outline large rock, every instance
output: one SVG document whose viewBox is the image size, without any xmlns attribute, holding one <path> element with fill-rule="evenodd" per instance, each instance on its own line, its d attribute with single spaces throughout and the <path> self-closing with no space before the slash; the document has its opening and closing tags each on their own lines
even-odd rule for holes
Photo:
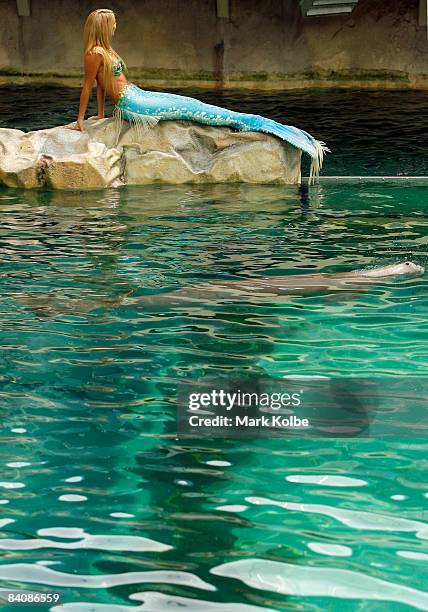
<svg viewBox="0 0 428 612">
<path fill-rule="evenodd" d="M 261 133 L 235 131 L 227 127 L 212 127 L 193 122 L 175 121 L 162 121 L 139 137 L 136 130 L 125 123 L 120 133 L 116 124 L 111 118 L 98 121 L 88 120 L 84 123 L 85 132 L 80 132 L 63 126 L 26 133 L 19 130 L 0 128 L 0 182 L 8 186 L 29 188 L 44 187 L 59 189 L 84 189 L 120 186 L 124 184 L 139 184 L 162 183 L 166 184 L 243 182 L 252 183 L 297 184 L 301 178 L 301 151 L 273 136 Z"/>
</svg>

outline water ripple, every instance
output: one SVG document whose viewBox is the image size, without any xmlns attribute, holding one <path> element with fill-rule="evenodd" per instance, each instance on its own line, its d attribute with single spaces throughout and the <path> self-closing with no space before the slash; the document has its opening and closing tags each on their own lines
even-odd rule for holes
<svg viewBox="0 0 428 612">
<path fill-rule="evenodd" d="M 144 602 L 141 606 L 127 606 L 111 604 L 97 604 L 81 602 L 71 603 L 55 606 L 51 608 L 51 612 L 129 612 L 129 610 L 140 612 L 141 611 L 154 611 L 158 612 L 173 611 L 199 612 L 202 610 L 206 610 L 210 612 L 255 612 L 272 611 L 272 608 L 256 606 L 239 603 L 212 602 L 195 598 L 179 597 L 156 592 L 147 591 L 140 593 L 133 593 L 129 599 Z"/>
<path fill-rule="evenodd" d="M 0 549 L 5 550 L 33 550 L 47 548 L 74 549 L 95 549 L 111 551 L 152 551 L 161 552 L 172 549 L 172 547 L 150 539 L 137 536 L 115 535 L 92 535 L 85 533 L 82 529 L 70 528 L 47 528 L 38 530 L 40 535 L 53 536 L 59 538 L 82 538 L 76 542 L 65 542 L 45 539 L 41 538 L 35 539 L 18 540 L 8 539 L 0 539 Z"/>
<path fill-rule="evenodd" d="M 168 571 L 125 572 L 111 575 L 105 574 L 93 575 L 73 574 L 57 571 L 44 566 L 21 563 L 16 564 L 4 564 L 0 566 L 0 576 L 1 580 L 16 581 L 24 583 L 51 585 L 59 587 L 70 586 L 97 589 L 111 588 L 118 585 L 125 585 L 141 583 L 159 583 L 186 586 L 211 591 L 216 590 L 214 586 L 202 580 L 197 576 L 186 572 Z"/>
<path fill-rule="evenodd" d="M 246 497 L 247 502 L 257 505 L 271 505 L 280 507 L 287 510 L 321 514 L 332 517 L 341 522 L 345 525 L 354 529 L 374 530 L 385 531 L 399 531 L 416 532 L 417 537 L 428 539 L 428 524 L 423 522 L 370 512 L 347 510 L 336 507 L 318 504 L 308 504 L 302 503 L 282 502 L 256 497 Z"/>
<path fill-rule="evenodd" d="M 406 604 L 421 610 L 426 610 L 428 606 L 428 593 L 391 582 L 384 581 L 354 571 L 331 568 L 300 567 L 291 564 L 259 559 L 245 559 L 217 566 L 210 571 L 214 574 L 239 580 L 251 587 L 283 594 L 304 597 L 321 597 L 386 601 Z"/>
</svg>

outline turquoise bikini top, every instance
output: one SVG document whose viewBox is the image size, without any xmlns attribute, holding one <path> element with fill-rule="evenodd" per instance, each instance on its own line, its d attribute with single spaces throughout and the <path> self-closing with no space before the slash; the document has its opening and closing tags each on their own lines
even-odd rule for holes
<svg viewBox="0 0 428 612">
<path fill-rule="evenodd" d="M 125 66 L 123 60 L 120 58 L 118 58 L 117 62 L 112 65 L 112 72 L 114 76 L 119 76 L 125 70 Z"/>
</svg>

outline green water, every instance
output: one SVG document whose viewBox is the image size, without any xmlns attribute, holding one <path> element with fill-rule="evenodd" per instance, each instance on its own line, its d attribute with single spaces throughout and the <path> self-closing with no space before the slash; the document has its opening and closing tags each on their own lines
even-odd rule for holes
<svg viewBox="0 0 428 612">
<path fill-rule="evenodd" d="M 426 441 L 404 421 L 401 438 L 306 440 L 177 439 L 175 431 L 177 383 L 203 376 L 281 377 L 319 374 L 328 377 L 375 377 L 390 391 L 396 382 L 426 381 L 426 276 L 374 283 L 364 291 L 342 290 L 307 296 L 236 301 L 210 297 L 193 304 L 168 302 L 167 291 L 213 280 L 240 280 L 258 275 L 347 270 L 410 259 L 427 266 L 426 187 L 423 180 L 330 182 L 311 189 L 251 186 L 151 187 L 83 193 L 28 192 L 0 189 L 2 267 L 0 301 L 1 346 L 2 474 L 0 485 L 0 587 L 61 593 L 65 610 L 213 610 L 223 612 L 259 610 L 391 610 L 428 609 L 426 590 Z M 255 112 L 305 129 L 328 143 L 334 154 L 327 157 L 323 175 L 426 175 L 426 95 L 422 92 L 374 92 L 332 91 L 256 93 L 184 91 L 203 100 L 245 112 Z M 69 88 L 33 87 L 1 88 L 0 125 L 29 131 L 74 120 L 80 92 Z"/>
<path fill-rule="evenodd" d="M 216 279 L 243 279 L 258 275 L 342 271 L 410 259 L 427 266 L 427 187 L 420 182 L 371 182 L 322 184 L 306 192 L 294 187 L 221 185 L 169 187 L 154 186 L 94 192 L 29 192 L 7 189 L 0 190 L 2 271 L 0 276 L 2 428 L 0 502 L 0 587 L 61 593 L 65 610 L 215 610 L 220 612 L 262 610 L 428 610 L 425 587 L 428 529 L 426 522 L 426 442 L 404 429 L 400 439 L 286 440 L 188 440 L 175 437 L 177 382 L 201 376 L 282 376 L 289 375 L 424 377 L 427 369 L 426 276 L 381 280 L 360 291 L 341 291 L 260 302 L 256 297 L 241 301 L 206 298 L 195 304 L 167 304 L 164 294 L 170 290 Z"/>
</svg>

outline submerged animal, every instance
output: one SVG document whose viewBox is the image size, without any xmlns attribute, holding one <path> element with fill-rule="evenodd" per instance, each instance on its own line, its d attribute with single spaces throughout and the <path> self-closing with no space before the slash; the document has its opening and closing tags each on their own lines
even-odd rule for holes
<svg viewBox="0 0 428 612">
<path fill-rule="evenodd" d="M 93 311 L 97 309 L 110 309 L 126 305 L 134 305 L 138 307 L 172 305 L 177 301 L 201 302 L 206 299 L 241 299 L 256 296 L 306 295 L 322 293 L 326 291 L 342 290 L 349 286 L 353 290 L 368 283 L 390 277 L 422 274 L 426 271 L 422 266 L 409 261 L 379 267 L 339 273 L 322 273 L 274 276 L 261 276 L 238 281 L 213 281 L 154 295 L 131 296 L 127 295 L 116 298 L 76 299 L 28 293 L 11 294 L 26 306 L 30 307 L 39 317 L 48 318 L 57 314 L 75 314 Z"/>
<path fill-rule="evenodd" d="M 422 266 L 410 261 L 392 264 L 386 266 L 340 273 L 321 273 L 280 276 L 261 276 L 238 281 L 215 281 L 183 288 L 175 291 L 154 296 L 145 296 L 126 298 L 125 303 L 140 301 L 159 303 L 164 300 L 183 299 L 191 300 L 196 299 L 200 300 L 206 297 L 236 297 L 246 295 L 268 294 L 272 295 L 321 293 L 327 290 L 342 289 L 347 285 L 353 285 L 354 289 L 358 284 L 365 283 L 388 277 L 423 274 L 425 270 Z"/>
</svg>

